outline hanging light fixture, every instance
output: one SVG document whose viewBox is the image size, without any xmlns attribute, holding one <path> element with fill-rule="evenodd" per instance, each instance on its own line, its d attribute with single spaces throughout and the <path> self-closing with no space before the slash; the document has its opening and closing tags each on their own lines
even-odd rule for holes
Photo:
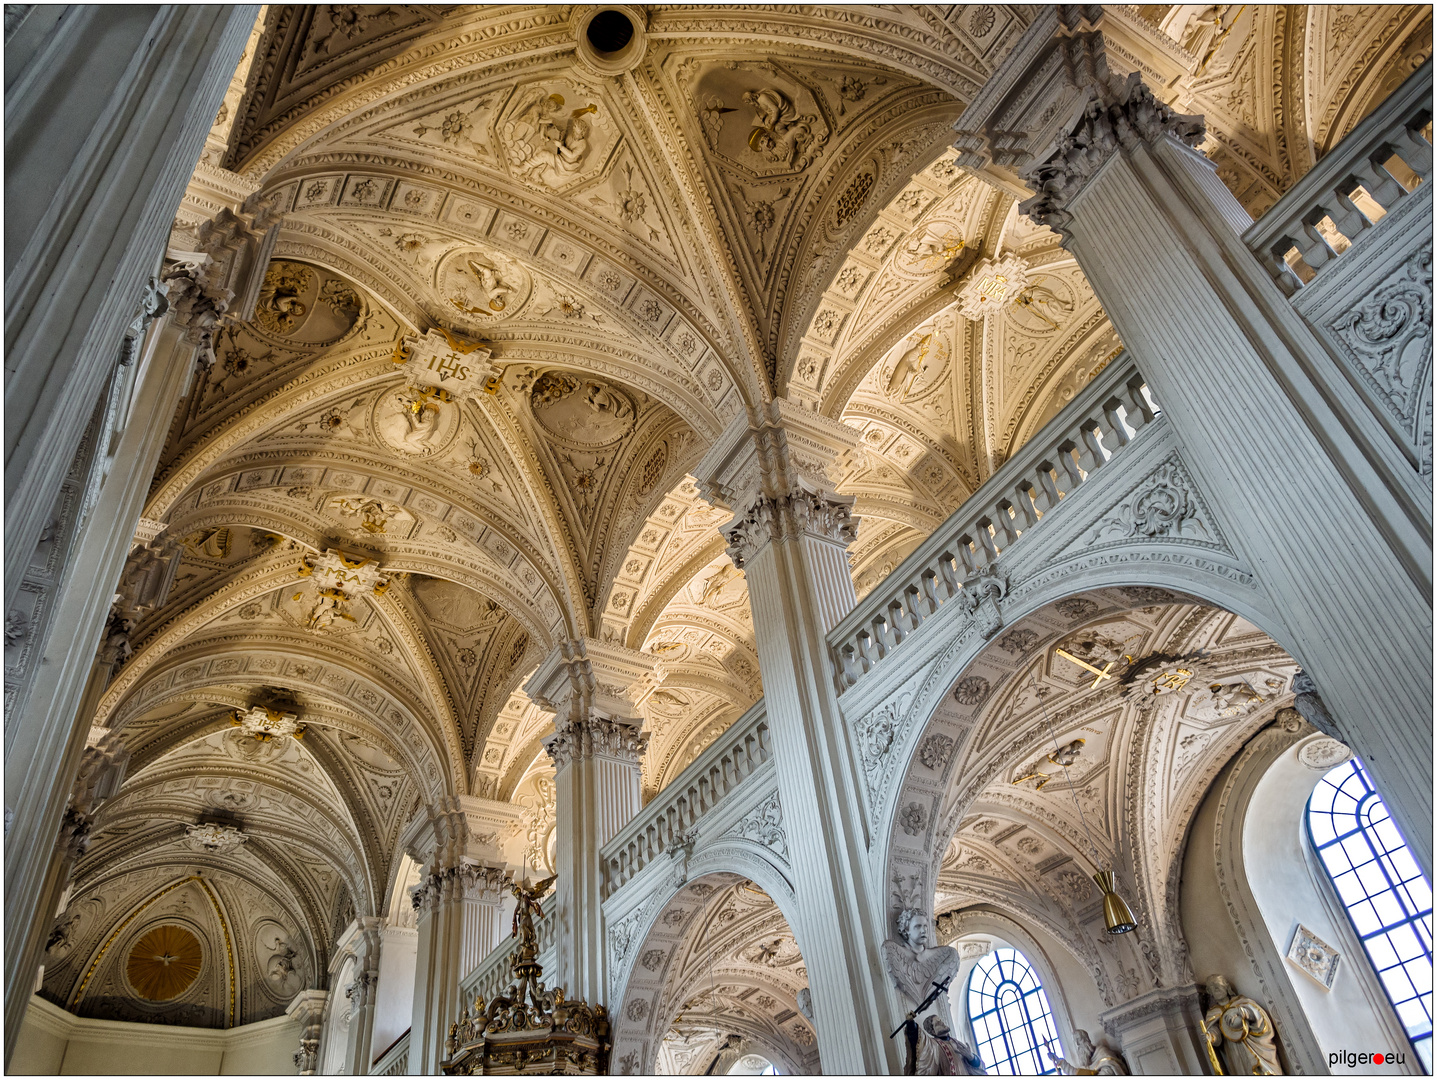
<svg viewBox="0 0 1437 1080">
<path fill-rule="evenodd" d="M 1115 935 L 1127 933 L 1136 929 L 1137 923 L 1127 904 L 1116 891 L 1115 873 L 1111 870 L 1102 870 L 1094 874 L 1094 879 L 1103 894 L 1103 904 L 1105 927 L 1108 933 Z"/>
<path fill-rule="evenodd" d="M 1102 892 L 1105 929 L 1111 936 L 1125 934 L 1137 929 L 1137 922 L 1130 908 L 1116 890 L 1116 875 L 1114 869 L 1099 869 L 1092 877 Z M 1096 866 L 1101 866 L 1102 862 L 1088 826 L 1067 765 L 1060 763 Z M 1058 741 L 1042 695 L 1039 691 L 1033 667 L 1028 671 L 1031 684 L 1050 737 L 1053 741 L 1056 755 L 1059 751 Z M 1107 673 L 1103 671 L 1092 685 L 1096 687 Z"/>
</svg>

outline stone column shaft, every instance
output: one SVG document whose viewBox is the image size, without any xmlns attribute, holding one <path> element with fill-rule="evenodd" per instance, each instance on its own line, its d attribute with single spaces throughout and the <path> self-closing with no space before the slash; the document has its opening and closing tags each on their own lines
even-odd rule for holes
<svg viewBox="0 0 1437 1080">
<path fill-rule="evenodd" d="M 856 604 L 846 550 L 856 534 L 850 500 L 834 495 L 826 470 L 856 444 L 857 432 L 779 401 L 754 425 L 741 418 L 725 433 L 695 472 L 707 499 L 736 512 L 723 531 L 730 541 L 729 555 L 747 578 L 783 816 L 798 902 L 794 931 L 808 969 L 819 1048 L 826 1072 L 883 1074 L 898 1066 L 884 1027 L 888 999 L 880 951 L 884 912 L 872 910 L 861 795 L 839 710 L 825 634 Z"/>
</svg>

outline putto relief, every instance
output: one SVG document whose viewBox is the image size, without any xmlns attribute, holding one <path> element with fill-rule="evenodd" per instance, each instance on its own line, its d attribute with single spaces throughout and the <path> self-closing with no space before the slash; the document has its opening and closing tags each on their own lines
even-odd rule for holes
<svg viewBox="0 0 1437 1080">
<path fill-rule="evenodd" d="M 620 137 L 598 90 L 568 78 L 555 78 L 520 86 L 506 105 L 496 126 L 496 136 L 510 174 L 531 185 L 560 191 L 573 189 L 597 177 L 611 160 Z"/>
<path fill-rule="evenodd" d="M 775 65 L 763 63 L 713 64 L 696 76 L 691 85 L 692 98 L 706 142 L 716 155 L 754 177 L 799 172 L 811 166 L 828 142 L 832 127 L 812 89 Z"/>
<path fill-rule="evenodd" d="M 530 407 L 535 418 L 542 429 L 561 443 L 580 448 L 604 447 L 618 442 L 632 431 L 636 421 L 636 407 L 626 394 L 604 381 L 576 373 L 549 370 L 537 377 L 530 391 Z"/>
<path fill-rule="evenodd" d="M 500 253 L 477 248 L 465 247 L 450 253 L 440 260 L 436 268 L 434 286 L 446 320 L 483 328 L 516 316 L 528 299 L 533 285 L 529 274 L 517 261 Z"/>
</svg>

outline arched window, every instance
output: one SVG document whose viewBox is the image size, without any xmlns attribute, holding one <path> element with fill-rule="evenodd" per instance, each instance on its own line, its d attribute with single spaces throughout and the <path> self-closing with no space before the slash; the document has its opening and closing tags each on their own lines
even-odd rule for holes
<svg viewBox="0 0 1437 1080">
<path fill-rule="evenodd" d="M 1354 758 L 1329 771 L 1317 785 L 1308 803 L 1307 821 L 1310 837 L 1378 977 L 1419 1058 L 1430 1072 L 1432 1064 L 1432 892 L 1363 766 Z"/>
<path fill-rule="evenodd" d="M 1054 1054 L 1063 1055 L 1048 999 L 1036 971 L 1024 955 L 1014 948 L 995 948 L 977 964 L 969 978 L 968 1007 L 977 1050 L 989 1073 L 1013 1075 L 1051 1074 L 1056 1071 L 1046 1052 L 1048 1041 Z"/>
</svg>

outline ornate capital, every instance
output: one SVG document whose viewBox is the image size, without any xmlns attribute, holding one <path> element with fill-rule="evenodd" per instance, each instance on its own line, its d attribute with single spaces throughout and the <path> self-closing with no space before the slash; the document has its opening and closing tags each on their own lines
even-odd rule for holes
<svg viewBox="0 0 1437 1080">
<path fill-rule="evenodd" d="M 1089 101 L 1076 124 L 1060 138 L 1050 155 L 1024 168 L 1021 175 L 1037 193 L 1020 204 L 1019 211 L 1038 223 L 1065 233 L 1072 216 L 1069 207 L 1072 200 L 1107 159 L 1120 149 L 1130 150 L 1170 135 L 1186 145 L 1196 147 L 1206 136 L 1203 117 L 1178 114 L 1156 98 L 1135 72 L 1115 91 L 1099 94 Z"/>
<path fill-rule="evenodd" d="M 176 324 L 185 331 L 185 339 L 199 348 L 199 360 L 206 368 L 214 363 L 213 337 L 234 297 L 232 290 L 216 286 L 212 281 L 214 261 L 209 255 L 201 252 L 174 253 L 162 271 L 161 281 L 169 287 L 167 296 L 170 313 Z"/>
<path fill-rule="evenodd" d="M 524 685 L 524 691 L 542 708 L 557 713 L 556 725 L 561 727 L 564 720 L 585 717 L 594 709 L 615 718 L 631 717 L 637 714 L 632 692 L 643 677 L 653 674 L 655 659 L 635 650 L 590 638 L 580 638 L 558 643 Z"/>
<path fill-rule="evenodd" d="M 545 740 L 545 746 L 559 771 L 577 760 L 601 756 L 619 759 L 636 764 L 640 762 L 647 746 L 649 734 L 641 731 L 636 723 L 628 723 L 597 715 L 556 719 L 556 734 Z"/>
<path fill-rule="evenodd" d="M 62 850 L 66 859 L 72 863 L 78 861 L 85 853 L 88 848 L 93 822 L 93 816 L 79 811 L 73 806 L 66 808 L 57 842 L 57 846 Z"/>
<path fill-rule="evenodd" d="M 509 882 L 502 868 L 465 863 L 435 870 L 426 876 L 412 892 L 411 902 L 419 919 L 426 918 L 441 906 L 471 900 L 497 904 Z"/>
<path fill-rule="evenodd" d="M 858 522 L 852 514 L 853 498 L 801 490 L 780 497 L 761 496 L 720 530 L 728 541 L 727 552 L 735 567 L 742 569 L 755 553 L 767 543 L 807 536 L 829 540 L 847 546 L 856 539 Z"/>
<path fill-rule="evenodd" d="M 351 1003 L 351 1016 L 370 1004 L 379 977 L 377 971 L 367 969 L 357 973 L 353 981 L 346 987 L 345 996 Z"/>
</svg>

